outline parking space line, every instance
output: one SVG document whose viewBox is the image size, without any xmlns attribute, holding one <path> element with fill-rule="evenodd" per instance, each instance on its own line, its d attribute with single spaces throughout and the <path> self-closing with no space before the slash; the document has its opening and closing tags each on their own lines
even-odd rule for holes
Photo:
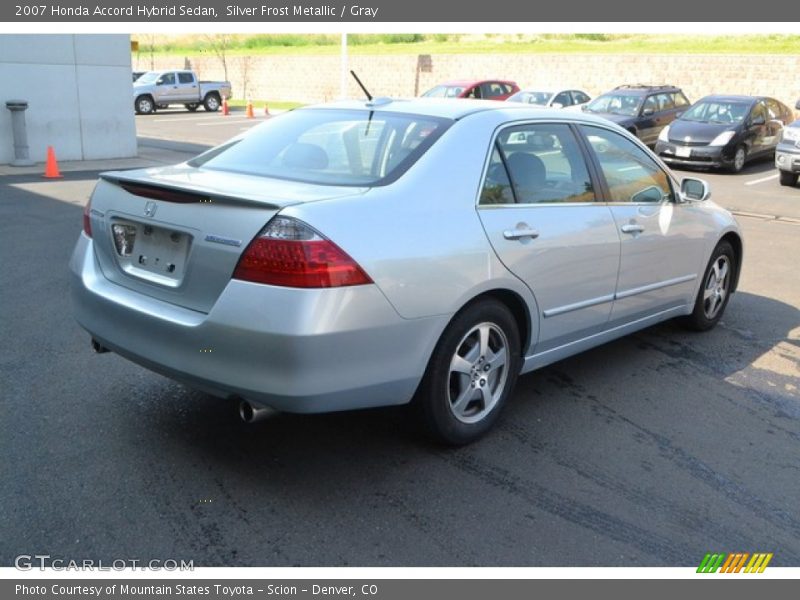
<svg viewBox="0 0 800 600">
<path fill-rule="evenodd" d="M 204 123 L 197 123 L 196 126 L 215 126 L 231 124 L 239 124 L 251 122 L 253 125 L 257 124 L 262 121 L 254 119 L 242 119 L 240 120 L 225 120 L 224 122 Z"/>
<path fill-rule="evenodd" d="M 198 116 L 169 117 L 150 119 L 146 120 L 149 122 L 168 122 L 179 121 L 202 120 L 208 120 L 220 117 L 222 115 L 218 114 L 213 114 Z"/>
<path fill-rule="evenodd" d="M 776 179 L 779 177 L 778 173 L 776 173 L 769 176 L 754 180 L 746 182 L 745 183 L 746 186 L 750 186 Z"/>
</svg>

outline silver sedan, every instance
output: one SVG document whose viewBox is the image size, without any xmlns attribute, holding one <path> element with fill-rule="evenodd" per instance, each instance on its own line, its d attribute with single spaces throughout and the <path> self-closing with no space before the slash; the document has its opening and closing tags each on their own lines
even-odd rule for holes
<svg viewBox="0 0 800 600">
<path fill-rule="evenodd" d="M 698 178 L 679 181 L 643 144 L 616 125 L 590 115 L 539 110 L 513 103 L 378 99 L 305 108 L 276 117 L 223 145 L 175 167 L 103 173 L 84 212 L 84 225 L 71 261 L 74 312 L 98 352 L 110 350 L 141 365 L 222 398 L 237 398 L 244 418 L 253 420 L 270 411 L 323 412 L 412 403 L 435 437 L 450 444 L 468 443 L 485 433 L 496 420 L 519 375 L 661 321 L 679 317 L 696 330 L 709 330 L 719 321 L 737 284 L 743 249 L 740 231 L 732 215 L 709 200 L 708 186 Z"/>
</svg>

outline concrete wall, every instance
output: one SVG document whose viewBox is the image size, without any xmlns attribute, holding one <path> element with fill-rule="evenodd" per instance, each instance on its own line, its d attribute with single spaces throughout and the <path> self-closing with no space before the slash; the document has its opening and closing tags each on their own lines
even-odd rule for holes
<svg viewBox="0 0 800 600">
<path fill-rule="evenodd" d="M 59 35 L 43 34 L 21 35 L 0 34 L 0 160 L 0 164 L 9 163 L 13 158 L 10 112 L 5 107 L 6 100 L 21 99 L 30 102 L 26 115 L 31 160 L 44 162 L 47 146 L 52 144 L 59 160 L 74 160 L 131 157 L 137 154 L 135 123 L 133 117 L 130 46 L 128 35 Z"/>
<path fill-rule="evenodd" d="M 793 108 L 800 93 L 800 55 L 747 55 L 557 54 L 432 55 L 432 72 L 417 72 L 418 55 L 350 56 L 349 67 L 355 70 L 373 94 L 403 97 L 418 95 L 437 83 L 448 79 L 498 77 L 513 79 L 522 86 L 561 87 L 579 87 L 594 96 L 623 83 L 666 83 L 681 86 L 692 102 L 709 93 L 761 94 L 775 97 Z M 246 82 L 250 98 L 308 102 L 317 102 L 335 99 L 339 96 L 340 61 L 337 55 L 325 56 L 229 56 L 228 74 L 234 88 L 233 94 L 241 99 Z M 222 79 L 223 73 L 219 60 L 209 55 L 187 57 L 203 79 Z M 183 68 L 185 56 L 157 57 L 155 68 Z M 362 95 L 355 83 L 349 82 L 349 95 L 354 98 Z M 139 68 L 150 69 L 150 58 L 143 55 L 139 57 Z"/>
</svg>

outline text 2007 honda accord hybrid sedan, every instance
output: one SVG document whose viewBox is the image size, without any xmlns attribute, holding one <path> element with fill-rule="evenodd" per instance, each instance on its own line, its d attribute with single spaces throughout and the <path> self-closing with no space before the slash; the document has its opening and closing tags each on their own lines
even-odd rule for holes
<svg viewBox="0 0 800 600">
<path fill-rule="evenodd" d="M 589 115 L 559 113 L 490 102 L 378 99 L 301 109 L 276 117 L 238 138 L 177 166 L 103 174 L 85 210 L 84 227 L 71 261 L 75 314 L 98 350 L 110 349 L 137 363 L 215 395 L 243 400 L 248 417 L 268 407 L 291 412 L 334 411 L 414 402 L 435 437 L 454 445 L 476 439 L 495 422 L 519 375 L 654 323 L 680 316 L 698 330 L 717 324 L 736 285 L 742 258 L 742 238 L 731 214 L 709 201 L 706 183 L 695 179 L 676 180 L 645 146 L 614 124 Z"/>
</svg>

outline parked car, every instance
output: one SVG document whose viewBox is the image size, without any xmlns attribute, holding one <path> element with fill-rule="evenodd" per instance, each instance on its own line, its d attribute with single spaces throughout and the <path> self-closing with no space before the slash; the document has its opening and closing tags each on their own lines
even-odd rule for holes
<svg viewBox="0 0 800 600">
<path fill-rule="evenodd" d="M 638 139 L 605 120 L 581 113 L 535 109 L 514 103 L 376 99 L 297 109 L 269 120 L 230 142 L 177 166 L 103 173 L 84 211 L 83 227 L 70 263 L 75 314 L 98 352 L 111 350 L 143 366 L 224 398 L 241 399 L 241 417 L 253 421 L 273 409 L 309 413 L 413 403 L 436 438 L 452 444 L 468 443 L 489 430 L 511 393 L 518 375 L 667 319 L 680 316 L 698 331 L 715 327 L 737 285 L 743 242 L 733 215 L 708 200 L 709 186 L 699 179 L 678 180 Z"/>
<path fill-rule="evenodd" d="M 133 71 L 132 74 L 132 80 L 133 82 L 137 81 L 140 77 L 146 73 L 148 71 Z"/>
<path fill-rule="evenodd" d="M 515 82 L 506 80 L 458 80 L 448 82 L 438 85 L 422 94 L 423 97 L 440 98 L 460 98 L 504 100 L 521 89 Z"/>
<path fill-rule="evenodd" d="M 776 166 L 779 171 L 779 176 L 780 184 L 784 186 L 793 186 L 797 184 L 800 171 L 800 119 L 784 127 L 781 139 L 776 149 L 775 160 Z M 798 108 L 800 108 L 800 101 L 798 101 Z"/>
<path fill-rule="evenodd" d="M 727 168 L 734 172 L 740 172 L 748 160 L 773 155 L 784 127 L 793 120 L 790 109 L 775 99 L 766 97 L 727 95 L 711 95 L 703 98 L 692 106 L 679 118 L 661 132 L 655 151 L 666 162 L 673 165 Z"/>
<path fill-rule="evenodd" d="M 637 84 L 619 86 L 612 91 L 601 95 L 585 106 L 583 110 L 602 116 L 616 123 L 636 136 L 646 144 L 650 146 L 656 143 L 659 133 L 665 127 L 686 110 L 690 103 L 680 88 L 663 84 L 658 86 Z"/>
<path fill-rule="evenodd" d="M 164 108 L 176 104 L 183 104 L 189 111 L 195 111 L 202 104 L 206 111 L 214 112 L 218 110 L 223 100 L 231 97 L 231 86 L 229 82 L 198 81 L 194 72 L 185 70 L 172 71 L 149 71 L 134 82 L 133 89 L 134 107 L 137 114 L 147 114 L 155 112 L 157 108 Z"/>
<path fill-rule="evenodd" d="M 524 103 L 549 108 L 568 108 L 579 109 L 591 100 L 590 96 L 586 93 L 580 90 L 556 90 L 546 91 L 535 89 L 526 89 L 518 92 L 509 97 L 506 101 Z"/>
</svg>

